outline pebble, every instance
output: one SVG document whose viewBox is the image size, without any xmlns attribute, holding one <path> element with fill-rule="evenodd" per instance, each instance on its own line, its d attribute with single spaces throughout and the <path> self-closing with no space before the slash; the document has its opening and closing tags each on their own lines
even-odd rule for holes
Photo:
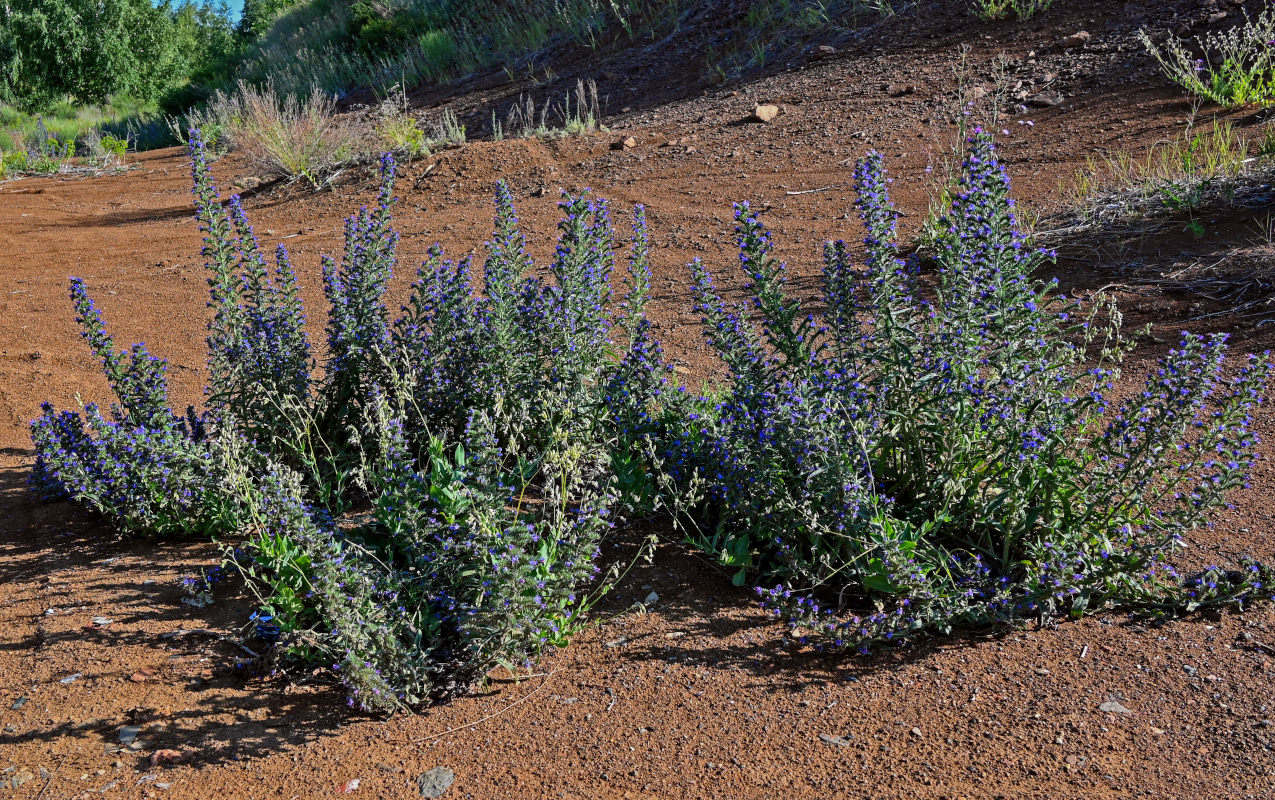
<svg viewBox="0 0 1275 800">
<path fill-rule="evenodd" d="M 851 741 L 847 738 L 841 736 L 826 734 L 819 734 L 819 739 L 825 743 L 842 747 L 847 747 L 851 745 Z"/>
<path fill-rule="evenodd" d="M 455 776 L 451 769 L 439 766 L 431 769 L 420 775 L 417 779 L 417 785 L 421 796 L 425 798 L 440 798 L 453 783 Z"/>
<path fill-rule="evenodd" d="M 59 680 L 59 683 L 66 685 L 73 683 L 78 679 L 83 676 L 83 673 L 75 673 Z"/>
<path fill-rule="evenodd" d="M 1029 97 L 1026 101 L 1028 105 L 1038 107 L 1055 107 L 1060 105 L 1065 101 L 1061 94 L 1054 92 L 1042 92 Z"/>
<path fill-rule="evenodd" d="M 142 729 L 141 726 L 133 725 L 128 725 L 121 728 L 119 732 L 119 740 L 121 744 L 129 745 L 135 742 Z"/>
<path fill-rule="evenodd" d="M 780 114 L 780 110 L 777 105 L 769 104 L 760 104 L 754 107 L 751 119 L 757 122 L 768 123 L 772 121 Z"/>
<path fill-rule="evenodd" d="M 1102 703 L 1098 706 L 1100 711 L 1111 713 L 1127 714 L 1133 714 L 1134 712 L 1119 702 L 1114 700 L 1110 700 Z"/>
</svg>

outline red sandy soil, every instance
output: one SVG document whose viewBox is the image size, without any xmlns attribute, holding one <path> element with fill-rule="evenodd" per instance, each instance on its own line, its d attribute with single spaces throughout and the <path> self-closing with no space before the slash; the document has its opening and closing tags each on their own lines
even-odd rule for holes
<svg viewBox="0 0 1275 800">
<path fill-rule="evenodd" d="M 205 610 L 181 604 L 177 580 L 219 559 L 213 544 L 121 542 L 68 504 L 38 505 L 23 489 L 32 458 L 25 425 L 45 398 L 61 407 L 104 397 L 106 386 L 75 328 L 66 293 L 68 275 L 85 278 L 119 342 L 143 341 L 169 359 L 177 402 L 199 402 L 206 292 L 183 155 L 172 150 L 138 156 L 125 174 L 89 179 L 25 179 L 0 185 L 0 701 L 0 780 L 31 778 L 0 797 L 318 798 L 340 796 L 393 798 L 417 797 L 416 776 L 439 765 L 456 773 L 446 797 L 469 798 L 991 798 L 1275 798 L 1275 612 L 1270 605 L 1144 627 L 1117 613 L 995 637 L 961 637 L 859 660 L 793 655 L 779 646 L 783 630 L 702 559 L 675 543 L 660 546 L 653 564 L 636 567 L 587 631 L 517 682 L 499 671 L 477 693 L 416 714 L 376 720 L 349 712 L 336 690 L 237 674 L 237 634 L 252 601 L 230 588 Z M 488 230 L 492 181 L 508 178 L 538 256 L 551 252 L 558 189 L 590 186 L 621 209 L 645 202 L 655 242 L 654 315 L 667 350 L 691 382 L 713 373 L 688 299 L 686 261 L 699 255 L 734 287 L 729 202 L 746 198 L 763 207 L 799 290 L 813 290 L 822 240 L 858 237 L 849 188 L 852 160 L 874 146 L 888 157 L 906 230 L 915 231 L 953 137 L 959 45 L 972 43 L 970 85 L 993 89 L 993 58 L 1008 55 L 1010 82 L 1061 93 L 1063 103 L 1004 118 L 1003 153 L 1023 204 L 1046 213 L 1062 208 L 1064 183 L 1089 154 L 1120 147 L 1138 153 L 1180 131 L 1190 107 L 1154 70 L 1131 36 L 1140 24 L 1194 31 L 1220 9 L 1197 2 L 1061 2 L 1029 23 L 982 25 L 965 16 L 959 3 L 928 2 L 861 37 L 833 37 L 834 56 L 804 50 L 777 71 L 733 85 L 709 86 L 696 77 L 690 44 L 579 67 L 580 74 L 603 75 L 611 132 L 569 140 L 476 142 L 406 166 L 399 186 L 402 271 L 393 290 L 400 297 L 415 263 L 437 239 L 454 255 L 479 251 Z M 322 193 L 266 183 L 245 203 L 265 243 L 286 242 L 299 268 L 316 332 L 322 323 L 318 255 L 338 251 L 342 217 L 372 195 L 373 177 L 358 170 Z M 1127 276 L 1131 264 L 1179 264 L 1237 254 L 1270 265 L 1275 255 L 1250 218 L 1218 220 L 1200 242 L 1174 234 L 1116 249 L 1085 241 L 1100 256 L 1059 262 L 1063 286 L 1083 294 Z M 1184 564 L 1275 556 L 1270 541 L 1275 472 L 1268 458 L 1216 528 L 1194 534 Z M 1131 323 L 1154 322 L 1154 336 L 1135 355 L 1131 376 L 1211 300 L 1132 283 L 1119 291 Z M 1273 336 L 1260 318 L 1221 314 L 1190 326 L 1234 332 L 1238 351 L 1266 348 Z M 491 81 L 451 101 L 477 121 L 520 90 Z M 778 102 L 784 113 L 770 125 L 743 123 L 756 102 Z M 248 172 L 233 156 L 215 168 L 226 190 Z M 119 730 L 141 725 L 137 748 L 120 748 Z M 1275 409 L 1267 409 L 1256 427 L 1274 443 Z M 647 613 L 630 607 L 653 590 L 660 598 Z M 1090 41 L 1067 48 L 1063 38 L 1084 29 Z M 1130 713 L 1099 710 L 1114 699 Z M 611 148 L 630 135 L 637 147 Z"/>
</svg>

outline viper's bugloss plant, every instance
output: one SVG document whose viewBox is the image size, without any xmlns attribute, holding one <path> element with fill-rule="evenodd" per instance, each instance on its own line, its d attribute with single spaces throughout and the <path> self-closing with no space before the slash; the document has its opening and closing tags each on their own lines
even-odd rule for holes
<svg viewBox="0 0 1275 800">
<path fill-rule="evenodd" d="M 84 338 L 101 363 L 116 401 L 105 414 L 95 403 L 84 404 L 81 412 L 57 411 L 48 403 L 42 404 L 42 415 L 30 424 L 37 457 L 30 482 L 39 495 L 51 499 L 70 496 L 109 518 L 123 532 L 147 535 L 167 535 L 188 531 L 215 533 L 232 529 L 235 523 L 234 507 L 220 483 L 215 444 L 208 438 L 204 419 L 191 408 L 181 417 L 169 409 L 165 361 L 150 354 L 143 343 L 118 352 L 101 316 L 80 279 L 72 279 L 70 294 Z"/>
<path fill-rule="evenodd" d="M 613 236 L 607 204 L 584 195 L 563 198 L 559 243 L 543 279 L 534 276 L 508 188 L 497 186 L 496 223 L 479 292 L 471 287 L 468 261 L 456 265 L 434 247 L 400 315 L 391 314 L 383 298 L 397 264 L 397 234 L 392 227 L 394 160 L 381 159 L 378 202 L 347 219 L 343 258 L 322 260 L 329 314 L 323 345 L 316 353 L 309 343 L 296 274 L 282 246 L 268 263 L 237 196 L 223 202 L 213 184 L 201 135 L 194 129 L 190 136 L 195 202 L 209 284 L 207 411 L 178 417 L 169 410 L 164 362 L 140 346 L 118 352 L 82 281 L 72 280 L 72 299 L 84 337 L 101 362 L 117 401 L 108 417 L 91 404 L 80 413 L 45 410 L 31 426 L 38 456 L 31 483 L 47 499 L 69 497 L 105 513 L 122 532 L 157 534 L 208 533 L 240 541 L 229 560 L 261 599 L 250 629 L 282 659 L 329 664 L 348 689 L 352 705 L 388 711 L 464 691 L 496 664 L 523 665 L 546 646 L 565 644 L 598 590 L 598 551 L 616 506 L 609 414 L 652 405 L 653 385 L 619 402 L 612 390 L 632 370 L 610 357 Z M 649 284 L 644 223 L 639 211 L 625 326 L 647 332 L 641 309 Z M 634 336 L 632 351 L 645 354 L 649 332 Z"/>
<path fill-rule="evenodd" d="M 774 258 L 769 234 L 748 204 L 736 206 L 736 234 L 753 309 L 728 309 L 702 263 L 691 264 L 696 300 L 709 342 L 725 362 L 729 376 L 711 412 L 688 423 L 677 441 L 665 445 L 666 464 L 699 477 L 702 496 L 691 502 L 696 542 L 746 577 L 765 581 L 758 591 L 766 605 L 787 617 L 800 638 L 833 648 L 860 648 L 925 632 L 1039 617 L 1074 615 L 1109 604 L 1163 608 L 1246 596 L 1259 590 L 1262 573 L 1246 573 L 1205 595 L 1182 581 L 1166 563 L 1186 532 L 1208 522 L 1229 491 L 1243 485 L 1256 455 L 1250 414 L 1261 401 L 1269 369 L 1264 355 L 1229 373 L 1224 371 L 1225 336 L 1183 335 L 1136 395 L 1115 406 L 1109 399 L 1123 349 L 1117 339 L 1118 314 L 1087 313 L 1032 274 L 1052 256 L 1032 246 L 1017 229 L 1007 180 L 987 135 L 972 137 L 959 189 L 939 227 L 934 286 L 920 279 L 917 263 L 900 258 L 881 155 L 869 154 L 856 168 L 857 203 L 866 229 L 866 265 L 855 269 L 843 242 L 825 248 L 825 315 L 819 321 L 785 291 L 785 266 Z"/>
</svg>

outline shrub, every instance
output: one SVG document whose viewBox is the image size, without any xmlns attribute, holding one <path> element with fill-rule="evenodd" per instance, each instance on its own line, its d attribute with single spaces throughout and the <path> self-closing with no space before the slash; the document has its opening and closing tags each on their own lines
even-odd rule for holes
<svg viewBox="0 0 1275 800">
<path fill-rule="evenodd" d="M 1002 623 L 1029 617 L 1076 615 L 1108 604 L 1152 607 L 1203 602 L 1166 562 L 1186 531 L 1206 522 L 1227 491 L 1242 485 L 1256 454 L 1250 416 L 1265 389 L 1267 358 L 1254 357 L 1230 379 L 1222 379 L 1225 337 L 1184 335 L 1137 394 L 1110 411 L 1108 398 L 1122 349 L 1115 338 L 1119 317 L 1077 319 L 1077 306 L 1031 275 L 1050 255 L 1034 248 L 1016 230 L 1007 181 L 986 135 L 974 138 L 936 251 L 937 286 L 931 296 L 923 290 L 916 263 L 900 260 L 881 156 L 872 153 L 857 166 L 856 181 L 868 252 L 866 273 L 854 271 L 844 243 L 829 244 L 825 251 L 823 327 L 785 292 L 784 266 L 773 258 L 769 235 L 746 203 L 735 210 L 740 258 L 760 328 L 746 314 L 726 308 L 702 264 L 692 264 L 697 308 L 704 317 L 706 337 L 729 369 L 726 384 L 661 452 L 682 486 L 696 473 L 704 489 L 684 502 L 694 514 L 695 541 L 747 577 L 767 581 L 758 594 L 805 636 L 833 648 L 854 648 L 962 625 Z M 1258 574 L 1210 588 L 1209 601 L 1250 595 L 1260 583 Z"/>
<path fill-rule="evenodd" d="M 470 287 L 468 262 L 452 263 L 436 247 L 422 267 L 402 315 L 392 317 L 382 298 L 396 262 L 397 236 L 392 227 L 394 162 L 385 156 L 378 203 L 348 219 L 342 260 L 324 259 L 324 286 L 330 309 L 317 375 L 291 260 L 281 247 L 269 267 L 237 197 L 223 204 L 211 182 L 205 149 L 197 130 L 190 132 L 195 194 L 210 288 L 208 410 L 179 418 L 168 409 L 164 362 L 140 346 L 118 353 L 82 282 L 71 282 L 78 321 L 117 398 L 109 419 L 89 405 L 81 413 L 45 411 L 31 426 L 38 458 L 31 482 L 45 498 L 69 497 L 104 514 L 123 532 L 163 535 L 200 532 L 243 540 L 231 558 L 262 601 L 253 619 L 258 637 L 279 643 L 279 658 L 331 665 L 359 707 L 390 710 L 463 691 L 496 664 L 521 665 L 546 646 L 564 644 L 589 606 L 601 537 L 609 528 L 615 502 L 604 391 L 619 370 L 608 357 L 613 233 L 606 204 L 584 196 L 564 198 L 561 237 L 546 279 L 534 278 L 507 187 L 497 188 L 497 224 L 483 268 L 483 294 Z M 644 237 L 635 248 L 633 284 L 647 285 Z M 642 291 L 629 299 L 626 325 L 641 317 Z"/>
<path fill-rule="evenodd" d="M 1245 24 L 1233 27 L 1222 33 L 1211 33 L 1195 41 L 1201 54 L 1198 58 L 1182 39 L 1169 34 L 1162 47 L 1156 44 L 1145 31 L 1139 31 L 1140 40 L 1168 77 L 1191 94 L 1223 106 L 1234 107 L 1252 104 L 1269 105 L 1275 102 L 1275 50 L 1271 47 L 1275 37 L 1275 8 L 1267 7 L 1256 19 L 1246 18 Z"/>
<path fill-rule="evenodd" d="M 210 103 L 210 113 L 218 134 L 217 148 L 239 150 L 259 169 L 267 174 L 292 180 L 303 178 L 316 186 L 336 168 L 356 154 L 355 133 L 347 121 L 337 115 L 335 98 L 315 88 L 305 100 L 293 95 L 279 96 L 270 83 L 260 88 L 240 81 L 234 94 L 218 93 Z"/>
</svg>

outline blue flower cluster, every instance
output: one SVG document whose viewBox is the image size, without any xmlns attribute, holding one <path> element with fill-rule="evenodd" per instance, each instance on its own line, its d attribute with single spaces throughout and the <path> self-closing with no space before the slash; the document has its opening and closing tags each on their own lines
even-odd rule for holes
<svg viewBox="0 0 1275 800">
<path fill-rule="evenodd" d="M 496 223 L 478 291 L 472 287 L 469 262 L 451 263 L 434 247 L 399 316 L 392 315 L 383 298 L 397 264 L 397 235 L 392 225 L 394 160 L 382 158 L 378 202 L 347 219 L 343 258 L 322 260 L 328 313 L 319 371 L 309 340 L 295 272 L 283 247 L 269 266 L 237 196 L 222 202 L 212 181 L 202 137 L 194 130 L 189 140 L 196 210 L 210 286 L 208 411 L 179 417 L 169 410 L 164 362 L 139 345 L 119 353 L 82 281 L 72 281 L 71 295 L 84 336 L 102 364 L 118 402 L 107 415 L 91 404 L 78 413 L 46 407 L 31 427 L 38 455 L 31 482 L 46 499 L 71 498 L 106 514 L 122 531 L 155 535 L 211 533 L 241 537 L 243 546 L 227 558 L 264 599 L 249 628 L 284 656 L 331 664 L 359 707 L 389 709 L 464 690 L 494 664 L 524 662 L 545 646 L 564 644 L 592 600 L 601 537 L 610 527 L 615 500 L 606 422 L 609 408 L 650 409 L 657 388 L 638 373 L 658 367 L 659 355 L 641 308 L 650 287 L 644 215 L 638 210 L 625 324 L 633 333 L 632 352 L 619 365 L 610 357 L 611 291 L 615 239 L 606 202 L 587 195 L 563 197 L 559 242 L 544 278 L 534 277 L 510 193 L 502 182 L 496 191 Z M 641 389 L 619 400 L 624 375 L 634 375 Z"/>
<path fill-rule="evenodd" d="M 1146 389 L 1111 413 L 1106 400 L 1124 350 L 1117 337 L 1119 317 L 1094 308 L 1082 323 L 1079 307 L 1032 275 L 1053 254 L 1034 248 L 1017 227 L 1007 177 L 987 134 L 975 132 L 948 213 L 938 222 L 932 284 L 920 281 L 921 262 L 899 256 L 887 178 L 878 153 L 861 159 L 854 174 L 867 256 L 863 271 L 855 270 L 844 242 L 826 245 L 822 325 L 784 290 L 784 266 L 773 258 L 769 235 L 747 204 L 736 207 L 737 238 L 752 308 L 727 309 L 702 263 L 690 265 L 706 337 L 730 371 L 725 388 L 663 445 L 663 467 L 683 492 L 699 492 L 694 540 L 745 579 L 754 575 L 776 582 L 757 590 L 765 605 L 788 618 L 800 639 L 833 648 L 858 649 L 960 624 L 988 624 L 1026 617 L 1075 614 L 1109 603 L 1166 608 L 1183 600 L 1184 583 L 1165 562 L 1185 532 L 1206 522 L 1231 489 L 1243 485 L 1256 454 L 1250 413 L 1261 400 L 1269 370 L 1266 356 L 1254 357 L 1228 381 L 1222 378 L 1226 340 L 1187 334 L 1148 379 Z M 1254 582 L 1238 581 L 1212 597 L 1229 602 L 1258 591 Z"/>
<path fill-rule="evenodd" d="M 646 311 L 652 275 L 645 209 L 635 209 L 624 296 L 612 297 L 617 245 L 608 204 L 586 192 L 562 197 L 557 249 L 541 271 L 530 259 L 508 186 L 496 187 L 495 226 L 481 270 L 432 248 L 398 314 L 386 307 L 385 294 L 397 265 L 392 158 L 381 159 L 378 202 L 347 219 L 342 260 L 323 258 L 327 335 L 312 349 L 295 273 L 283 247 L 269 265 L 237 197 L 219 199 L 199 133 L 190 136 L 195 202 L 210 286 L 207 411 L 171 411 L 164 362 L 141 345 L 118 351 L 82 281 L 72 280 L 71 297 L 84 338 L 102 364 L 116 402 L 58 412 L 47 404 L 31 427 L 38 457 L 30 481 L 44 498 L 72 498 L 108 516 L 121 531 L 158 535 L 213 533 L 241 543 L 226 559 L 263 599 L 247 627 L 280 658 L 327 664 L 362 709 L 394 710 L 464 691 L 495 664 L 518 664 L 568 639 L 599 592 L 602 537 L 624 516 L 669 511 L 697 544 L 731 567 L 737 583 L 755 580 L 762 603 L 788 619 L 800 641 L 852 651 L 952 627 L 1075 614 L 1114 603 L 1168 611 L 1255 597 L 1272 578 L 1258 564 L 1182 578 L 1167 561 L 1185 532 L 1208 521 L 1230 491 L 1243 485 L 1256 457 L 1252 413 L 1263 400 L 1269 369 L 1265 355 L 1227 372 L 1224 338 L 1184 335 L 1135 397 L 1108 407 L 1122 354 L 1118 313 L 1081 308 L 1032 275 L 1053 255 L 1035 248 L 1017 228 L 1006 175 L 987 136 L 976 133 L 947 214 L 937 224 L 933 265 L 900 255 L 888 180 L 879 154 L 865 156 L 854 172 L 867 258 L 858 268 L 843 241 L 824 247 L 822 309 L 795 298 L 761 216 L 746 203 L 735 207 L 736 240 L 750 304 L 728 307 L 704 263 L 690 264 L 695 308 L 727 372 L 721 387 L 698 396 L 676 385 Z"/>
</svg>

